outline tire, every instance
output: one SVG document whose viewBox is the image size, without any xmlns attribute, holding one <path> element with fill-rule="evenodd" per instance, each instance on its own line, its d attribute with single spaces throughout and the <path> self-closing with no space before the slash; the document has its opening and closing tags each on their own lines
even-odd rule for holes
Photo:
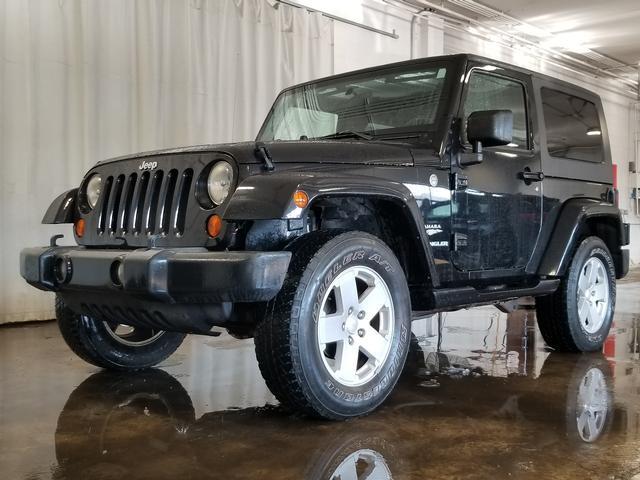
<svg viewBox="0 0 640 480">
<path fill-rule="evenodd" d="M 60 296 L 56 296 L 56 315 L 60 331 L 64 340 L 74 353 L 87 362 L 101 368 L 126 371 L 138 370 L 154 366 L 169 357 L 182 343 L 186 335 L 181 333 L 158 331 L 136 327 L 132 327 L 132 331 L 126 335 L 117 333 L 116 326 L 84 315 L 77 314 L 68 307 Z"/>
<path fill-rule="evenodd" d="M 579 245 L 558 290 L 554 294 L 536 298 L 536 305 L 538 324 L 543 337 L 548 346 L 558 351 L 575 352 L 588 352 L 601 350 L 610 329 L 614 313 L 616 293 L 615 268 L 609 250 L 600 238 L 591 236 L 583 240 Z M 597 279 L 595 283 L 591 284 L 593 277 Z M 589 276 L 594 271 L 594 277 Z M 583 297 L 583 292 L 589 294 Z"/>
<path fill-rule="evenodd" d="M 391 392 L 400 375 L 409 349 L 411 313 L 409 292 L 403 269 L 390 248 L 376 237 L 362 232 L 336 233 L 314 232 L 300 238 L 291 245 L 293 256 L 282 290 L 268 306 L 266 317 L 259 323 L 255 334 L 256 354 L 263 377 L 272 392 L 284 406 L 310 416 L 336 420 L 342 420 L 367 414 L 379 406 Z M 327 337 L 319 335 L 320 327 L 324 327 Z"/>
</svg>

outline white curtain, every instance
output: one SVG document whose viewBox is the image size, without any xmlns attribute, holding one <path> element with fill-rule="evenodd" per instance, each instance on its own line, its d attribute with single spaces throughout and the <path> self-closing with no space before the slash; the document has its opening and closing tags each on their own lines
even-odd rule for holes
<svg viewBox="0 0 640 480">
<path fill-rule="evenodd" d="M 0 323 L 52 318 L 53 296 L 28 287 L 19 275 L 18 257 L 21 247 L 46 244 L 50 235 L 61 232 L 71 241 L 70 226 L 40 226 L 40 221 L 51 200 L 61 192 L 78 185 L 84 172 L 97 160 L 137 151 L 192 144 L 224 142 L 253 139 L 277 92 L 288 85 L 332 73 L 332 22 L 321 16 L 266 0 L 0 0 Z"/>
</svg>

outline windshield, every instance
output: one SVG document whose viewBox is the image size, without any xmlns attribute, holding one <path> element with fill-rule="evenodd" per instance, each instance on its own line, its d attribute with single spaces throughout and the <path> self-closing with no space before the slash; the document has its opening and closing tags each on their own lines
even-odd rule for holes
<svg viewBox="0 0 640 480">
<path fill-rule="evenodd" d="M 445 64 L 413 65 L 397 68 L 343 76 L 308 84 L 285 91 L 277 99 L 258 136 L 257 141 L 300 140 L 339 137 L 350 137 L 369 138 L 381 135 L 427 134 L 435 131 L 447 78 L 448 69 Z"/>
</svg>

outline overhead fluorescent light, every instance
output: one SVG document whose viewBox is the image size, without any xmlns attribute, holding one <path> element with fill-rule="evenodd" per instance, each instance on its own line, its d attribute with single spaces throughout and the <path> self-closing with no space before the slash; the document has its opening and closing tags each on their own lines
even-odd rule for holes
<svg viewBox="0 0 640 480">
<path fill-rule="evenodd" d="M 583 42 L 585 34 L 576 32 L 566 32 L 554 34 L 540 43 L 547 48 L 553 48 L 570 52 L 583 54 L 589 52 L 590 48 Z"/>
<path fill-rule="evenodd" d="M 551 33 L 543 29 L 530 24 L 522 23 L 513 26 L 513 30 L 517 31 L 528 36 L 539 38 L 546 38 L 551 36 Z"/>
</svg>

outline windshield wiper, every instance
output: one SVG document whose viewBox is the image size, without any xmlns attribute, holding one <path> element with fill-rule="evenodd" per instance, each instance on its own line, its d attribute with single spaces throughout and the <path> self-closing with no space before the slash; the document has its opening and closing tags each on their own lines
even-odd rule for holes
<svg viewBox="0 0 640 480">
<path fill-rule="evenodd" d="M 275 167 L 274 166 L 271 156 L 267 148 L 263 142 L 257 141 L 255 144 L 255 148 L 254 152 L 263 162 L 265 166 L 265 169 L 269 171 L 273 171 Z"/>
<path fill-rule="evenodd" d="M 374 138 L 373 136 L 363 132 L 359 132 L 350 130 L 346 130 L 344 131 L 336 132 L 336 133 L 323 136 L 315 138 L 317 139 L 315 140 L 326 139 L 353 138 L 361 138 L 367 140 L 371 140 Z"/>
</svg>

